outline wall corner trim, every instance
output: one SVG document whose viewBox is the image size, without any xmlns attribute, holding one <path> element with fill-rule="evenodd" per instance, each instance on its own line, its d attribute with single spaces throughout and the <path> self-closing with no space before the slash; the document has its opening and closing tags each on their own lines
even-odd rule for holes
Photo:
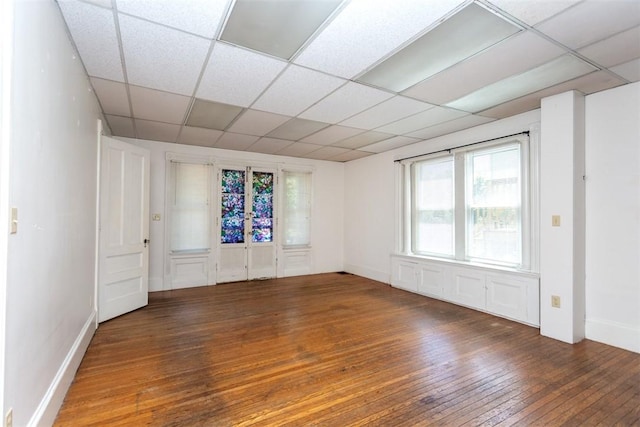
<svg viewBox="0 0 640 427">
<path fill-rule="evenodd" d="M 93 310 L 83 326 L 80 332 L 64 360 L 28 424 L 29 427 L 44 426 L 49 426 L 53 424 L 69 388 L 75 376 L 77 370 L 96 330 L 97 311 Z"/>
</svg>

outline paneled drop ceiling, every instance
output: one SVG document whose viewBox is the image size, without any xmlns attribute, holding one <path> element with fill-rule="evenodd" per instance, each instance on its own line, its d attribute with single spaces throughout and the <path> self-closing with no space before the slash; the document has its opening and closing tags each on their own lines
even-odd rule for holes
<svg viewBox="0 0 640 427">
<path fill-rule="evenodd" d="M 640 80 L 640 0 L 629 0 L 250 0 L 57 0 L 113 135 L 176 143 L 334 161 L 349 161 L 538 108 L 541 98 L 573 89 L 588 94 Z"/>
</svg>

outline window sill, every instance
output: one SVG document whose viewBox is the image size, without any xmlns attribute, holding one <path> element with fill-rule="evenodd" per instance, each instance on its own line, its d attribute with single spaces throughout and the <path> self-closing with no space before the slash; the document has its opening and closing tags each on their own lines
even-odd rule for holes
<svg viewBox="0 0 640 427">
<path fill-rule="evenodd" d="M 496 271 L 514 273 L 524 277 L 539 278 L 539 273 L 534 271 L 515 268 L 502 266 L 469 261 L 465 261 L 450 259 L 411 254 L 395 253 L 391 256 L 402 259 L 415 262 L 426 261 L 450 265 L 456 265 L 475 268 L 476 269 L 484 271 Z"/>
</svg>

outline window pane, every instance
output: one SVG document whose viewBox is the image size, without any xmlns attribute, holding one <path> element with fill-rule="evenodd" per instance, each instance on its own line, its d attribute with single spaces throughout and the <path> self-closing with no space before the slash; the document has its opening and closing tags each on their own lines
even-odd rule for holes
<svg viewBox="0 0 640 427">
<path fill-rule="evenodd" d="M 273 189 L 274 177 L 273 173 L 263 172 L 253 172 L 252 184 L 253 196 L 253 201 L 252 205 L 254 218 L 252 222 L 252 242 L 271 242 L 273 239 L 272 233 L 273 205 Z"/>
<path fill-rule="evenodd" d="M 245 172 L 236 170 L 223 170 L 221 176 L 222 181 L 221 186 L 221 243 L 225 244 L 232 243 L 244 243 L 244 231 L 245 199 L 244 191 L 245 181 Z"/>
<path fill-rule="evenodd" d="M 467 157 L 468 177 L 467 188 L 467 257 L 515 265 L 521 263 L 521 204 L 520 147 L 512 145 L 506 147 L 469 153 Z"/>
<path fill-rule="evenodd" d="M 172 163 L 175 191 L 171 215 L 171 250 L 176 251 L 206 249 L 210 248 L 210 235 L 209 231 L 210 221 L 209 203 L 210 185 L 210 166 L 201 164 L 179 163 Z"/>
<path fill-rule="evenodd" d="M 413 212 L 415 216 L 413 231 L 413 246 L 412 250 L 416 253 L 445 255 L 454 256 L 454 164 L 452 158 L 447 158 L 421 162 L 414 164 L 414 184 L 415 192 Z"/>
<path fill-rule="evenodd" d="M 284 172 L 284 192 L 283 227 L 284 245 L 310 245 L 310 240 L 311 191 L 311 173 L 305 172 Z"/>
</svg>

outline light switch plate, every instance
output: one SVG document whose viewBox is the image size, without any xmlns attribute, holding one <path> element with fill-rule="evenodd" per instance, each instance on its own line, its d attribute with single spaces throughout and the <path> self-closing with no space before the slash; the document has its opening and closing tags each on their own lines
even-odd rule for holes
<svg viewBox="0 0 640 427">
<path fill-rule="evenodd" d="M 18 225 L 18 211 L 17 207 L 11 207 L 10 212 L 10 232 L 11 234 L 15 234 L 17 233 Z"/>
<path fill-rule="evenodd" d="M 155 221 L 160 221 L 161 217 L 161 215 L 156 213 L 152 215 L 152 220 Z"/>
<path fill-rule="evenodd" d="M 561 222 L 561 218 L 560 215 L 552 215 L 552 226 L 557 227 L 559 227 Z"/>
</svg>

